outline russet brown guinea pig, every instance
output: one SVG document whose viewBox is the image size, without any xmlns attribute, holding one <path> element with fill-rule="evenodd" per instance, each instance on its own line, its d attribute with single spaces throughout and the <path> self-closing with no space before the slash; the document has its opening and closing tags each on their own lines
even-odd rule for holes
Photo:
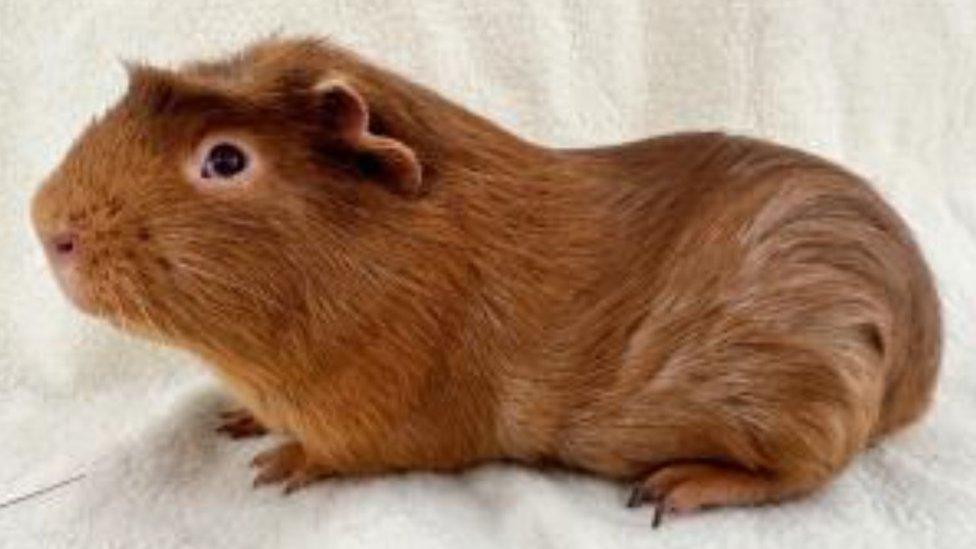
<svg viewBox="0 0 976 549">
<path fill-rule="evenodd" d="M 173 71 L 134 65 L 126 97 L 85 131 L 34 199 L 33 219 L 66 294 L 80 307 L 121 327 L 197 353 L 211 364 L 246 409 L 228 413 L 222 431 L 235 436 L 285 432 L 293 441 L 255 457 L 256 483 L 283 482 L 288 491 L 323 477 L 421 469 L 451 471 L 492 460 L 555 464 L 635 483 L 631 504 L 654 502 L 658 519 L 662 512 L 777 501 L 806 494 L 832 480 L 864 447 L 921 416 L 930 403 L 940 358 L 940 314 L 934 284 L 911 235 L 897 215 L 858 177 L 811 155 L 764 142 L 716 133 L 677 134 L 609 147 L 561 151 L 530 144 L 428 91 L 324 41 L 274 39 L 226 60 L 195 63 Z"/>
</svg>

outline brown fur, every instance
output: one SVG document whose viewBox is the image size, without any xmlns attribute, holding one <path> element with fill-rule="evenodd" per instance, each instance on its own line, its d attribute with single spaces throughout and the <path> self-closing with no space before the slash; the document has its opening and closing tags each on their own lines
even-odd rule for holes
<svg viewBox="0 0 976 549">
<path fill-rule="evenodd" d="M 121 326 L 193 350 L 209 360 L 254 417 L 238 411 L 226 431 L 244 436 L 270 429 L 290 434 L 296 442 L 257 457 L 261 481 L 286 480 L 294 487 L 322 476 L 414 469 L 454 470 L 494 459 L 561 464 L 615 478 L 642 479 L 642 494 L 672 509 L 776 501 L 821 487 L 869 443 L 917 418 L 929 404 L 940 357 L 940 318 L 932 280 L 906 227 L 876 193 L 854 175 L 810 155 L 759 141 L 715 133 L 680 134 L 598 149 L 554 150 L 529 144 L 428 91 L 324 42 L 280 40 L 259 44 L 228 61 L 192 64 L 177 73 L 134 67 L 129 94 L 83 135 L 35 199 L 34 218 L 42 238 L 70 229 L 80 248 L 67 276 L 76 302 Z M 216 128 L 245 133 L 269 164 L 260 178 L 244 188 L 208 193 L 188 185 L 178 167 L 203 136 Z M 362 96 L 368 121 L 342 101 L 318 102 L 318 82 L 336 81 Z"/>
</svg>

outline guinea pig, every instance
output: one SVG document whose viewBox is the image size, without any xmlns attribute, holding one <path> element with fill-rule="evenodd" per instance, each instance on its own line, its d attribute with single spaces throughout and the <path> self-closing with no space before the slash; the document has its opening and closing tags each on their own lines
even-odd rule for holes
<svg viewBox="0 0 976 549">
<path fill-rule="evenodd" d="M 177 70 L 132 65 L 125 97 L 85 130 L 33 199 L 33 222 L 64 292 L 83 310 L 128 331 L 192 351 L 209 363 L 244 408 L 225 414 L 221 431 L 236 437 L 282 432 L 289 441 L 254 458 L 255 484 L 280 483 L 289 491 L 327 477 L 415 470 L 454 471 L 495 460 L 562 466 L 631 484 L 630 505 L 653 504 L 655 518 L 710 507 L 778 502 L 810 493 L 832 481 L 863 449 L 919 417 L 930 403 L 940 362 L 941 316 L 932 278 L 907 226 L 863 179 L 811 154 L 749 138 L 718 133 L 683 133 L 607 147 L 566 150 L 535 145 L 421 87 L 324 40 L 273 38 L 226 59 L 190 63 Z"/>
</svg>

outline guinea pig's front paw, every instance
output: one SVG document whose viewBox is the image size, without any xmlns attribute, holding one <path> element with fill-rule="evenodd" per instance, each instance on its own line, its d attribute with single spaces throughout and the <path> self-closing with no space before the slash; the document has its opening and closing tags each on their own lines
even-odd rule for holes
<svg viewBox="0 0 976 549">
<path fill-rule="evenodd" d="M 259 454 L 251 461 L 251 466 L 260 469 L 253 482 L 254 488 L 267 484 L 283 482 L 285 495 L 327 477 L 325 469 L 311 462 L 301 444 L 297 442 L 290 442 Z"/>
<path fill-rule="evenodd" d="M 235 410 L 223 412 L 219 415 L 222 421 L 222 425 L 216 429 L 216 432 L 225 434 L 234 439 L 262 436 L 268 432 L 267 428 L 263 425 L 247 410 L 242 408 Z"/>
</svg>

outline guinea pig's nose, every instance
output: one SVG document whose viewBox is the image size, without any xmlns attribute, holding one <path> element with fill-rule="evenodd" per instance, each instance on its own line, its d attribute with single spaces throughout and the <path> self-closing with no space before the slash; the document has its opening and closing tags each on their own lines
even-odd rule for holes
<svg viewBox="0 0 976 549">
<path fill-rule="evenodd" d="M 47 247 L 52 257 L 63 259 L 67 259 L 74 255 L 78 247 L 77 236 L 72 232 L 62 232 L 47 237 Z"/>
</svg>

